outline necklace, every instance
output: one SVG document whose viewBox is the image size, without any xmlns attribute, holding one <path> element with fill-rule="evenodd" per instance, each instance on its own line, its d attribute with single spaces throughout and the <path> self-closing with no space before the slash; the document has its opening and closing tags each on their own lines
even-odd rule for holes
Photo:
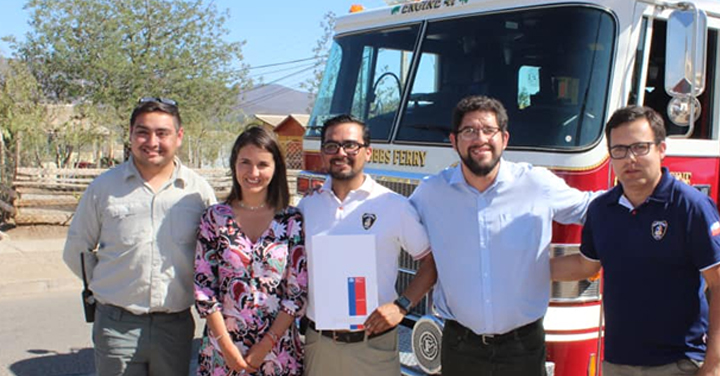
<svg viewBox="0 0 720 376">
<path fill-rule="evenodd" d="M 252 211 L 256 211 L 265 207 L 265 203 L 263 203 L 257 206 L 252 206 L 244 204 L 242 201 L 238 201 L 238 205 L 242 208 Z"/>
</svg>

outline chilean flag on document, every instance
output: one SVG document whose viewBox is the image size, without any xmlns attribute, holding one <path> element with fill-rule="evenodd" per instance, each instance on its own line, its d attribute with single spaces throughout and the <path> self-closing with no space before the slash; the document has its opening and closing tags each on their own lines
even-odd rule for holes
<svg viewBox="0 0 720 376">
<path fill-rule="evenodd" d="M 337 330 L 341 329 L 362 330 L 364 321 L 378 306 L 377 273 L 375 239 L 375 235 L 317 235 L 312 237 L 312 244 L 308 251 L 309 295 L 314 307 L 315 323 L 317 330 Z"/>
</svg>

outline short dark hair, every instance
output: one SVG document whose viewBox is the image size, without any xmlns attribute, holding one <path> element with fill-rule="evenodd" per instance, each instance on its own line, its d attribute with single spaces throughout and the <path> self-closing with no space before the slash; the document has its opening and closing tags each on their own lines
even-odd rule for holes
<svg viewBox="0 0 720 376">
<path fill-rule="evenodd" d="M 143 114 L 155 112 L 161 112 L 170 115 L 174 118 L 176 131 L 182 127 L 182 122 L 178 107 L 177 106 L 155 101 L 146 101 L 138 104 L 133 111 L 130 120 L 130 128 L 134 127 L 137 117 Z"/>
<path fill-rule="evenodd" d="M 353 123 L 361 126 L 363 133 L 363 142 L 366 146 L 370 146 L 370 129 L 365 123 L 358 119 L 350 115 L 344 114 L 333 117 L 329 119 L 324 122 L 321 131 L 321 143 L 325 143 L 325 136 L 328 129 L 334 126 L 345 123 Z"/>
<path fill-rule="evenodd" d="M 232 184 L 231 191 L 227 199 L 228 204 L 238 199 L 238 201 L 242 200 L 242 193 L 241 188 L 237 180 L 236 164 L 239 152 L 244 147 L 248 145 L 253 145 L 269 152 L 272 154 L 275 166 L 274 174 L 268 187 L 267 201 L 268 205 L 276 209 L 282 209 L 288 206 L 290 201 L 290 197 L 287 179 L 287 170 L 285 160 L 274 133 L 266 129 L 259 126 L 252 126 L 241 133 L 237 138 L 233 146 L 229 162 L 231 170 Z"/>
<path fill-rule="evenodd" d="M 457 133 L 461 124 L 463 118 L 467 113 L 477 111 L 486 111 L 493 112 L 496 116 L 499 128 L 502 132 L 507 131 L 508 123 L 508 116 L 506 110 L 503 105 L 499 100 L 485 96 L 469 96 L 462 99 L 453 110 L 452 117 L 452 133 Z"/>
<path fill-rule="evenodd" d="M 658 144 L 666 139 L 666 132 L 662 116 L 653 109 L 649 107 L 635 105 L 631 105 L 615 111 L 606 124 L 605 133 L 608 147 L 610 147 L 610 134 L 613 129 L 617 128 L 626 123 L 632 122 L 641 119 L 646 119 L 648 122 L 653 132 L 655 144 Z"/>
</svg>

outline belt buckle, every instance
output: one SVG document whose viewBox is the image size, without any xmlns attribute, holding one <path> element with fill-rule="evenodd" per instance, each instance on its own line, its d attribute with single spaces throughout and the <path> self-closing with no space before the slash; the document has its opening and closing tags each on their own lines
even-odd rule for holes
<svg viewBox="0 0 720 376">
<path fill-rule="evenodd" d="M 485 345 L 489 345 L 492 343 L 487 341 L 490 340 L 491 340 L 496 336 L 492 335 L 483 334 L 482 336 L 481 334 L 481 339 L 483 344 Z"/>
</svg>

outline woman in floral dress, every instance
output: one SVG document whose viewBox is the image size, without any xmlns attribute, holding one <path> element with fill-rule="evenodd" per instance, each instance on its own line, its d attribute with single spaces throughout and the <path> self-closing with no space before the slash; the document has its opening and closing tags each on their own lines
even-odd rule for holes
<svg viewBox="0 0 720 376">
<path fill-rule="evenodd" d="M 203 215 L 198 232 L 195 267 L 195 294 L 197 310 L 207 321 L 199 356 L 198 376 L 235 375 L 302 375 L 303 351 L 295 321 L 303 312 L 307 295 L 307 272 L 302 227 L 302 216 L 296 208 L 290 207 L 285 164 L 277 143 L 271 133 L 263 128 L 255 127 L 247 130 L 238 137 L 233 147 L 230 160 L 233 183 L 231 192 L 226 202 L 209 207 Z"/>
</svg>

